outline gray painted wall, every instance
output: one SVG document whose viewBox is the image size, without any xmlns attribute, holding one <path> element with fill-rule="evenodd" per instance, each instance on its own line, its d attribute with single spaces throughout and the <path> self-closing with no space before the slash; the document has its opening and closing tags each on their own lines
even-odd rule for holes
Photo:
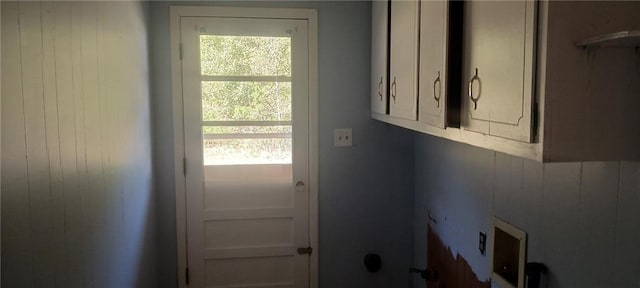
<svg viewBox="0 0 640 288">
<path fill-rule="evenodd" d="M 428 212 L 438 221 L 434 227 L 444 242 L 467 259 L 481 280 L 490 277 L 490 247 L 484 257 L 478 250 L 478 232 L 490 232 L 492 214 L 528 232 L 528 262 L 544 262 L 550 268 L 549 287 L 599 287 L 640 288 L 640 196 L 640 162 L 584 162 L 544 164 L 425 135 L 417 135 L 415 145 L 415 242 L 414 261 L 419 267 L 426 264 L 426 232 Z M 424 287 L 417 283 L 414 287 Z"/>
<path fill-rule="evenodd" d="M 155 201 L 152 187 L 151 136 L 146 10 L 145 5 L 132 2 L 74 2 L 17 2 L 2 1 L 2 171 L 2 287 L 155 287 Z"/>
<path fill-rule="evenodd" d="M 195 2 L 199 5 L 312 8 L 317 9 L 319 18 L 319 196 L 319 235 L 320 287 L 330 288 L 385 287 L 409 287 L 412 283 L 407 271 L 412 261 L 413 173 L 413 137 L 411 133 L 370 119 L 370 2 L 227 2 Z M 150 5 L 152 23 L 150 48 L 153 77 L 154 150 L 158 197 L 159 273 L 160 283 L 167 287 L 176 287 L 176 242 L 175 197 L 172 189 L 174 176 L 170 63 L 168 9 L 170 3 L 153 1 Z M 353 128 L 354 148 L 333 148 L 333 128 Z M 363 257 L 369 250 L 383 255 L 383 270 L 377 274 L 368 274 L 362 264 Z"/>
</svg>

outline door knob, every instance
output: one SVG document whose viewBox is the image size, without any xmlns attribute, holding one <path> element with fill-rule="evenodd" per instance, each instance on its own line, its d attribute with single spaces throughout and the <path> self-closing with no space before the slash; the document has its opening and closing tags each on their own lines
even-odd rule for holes
<svg viewBox="0 0 640 288">
<path fill-rule="evenodd" d="M 295 185 L 295 187 L 296 191 L 301 192 L 303 192 L 305 189 L 305 183 L 301 181 L 298 181 Z"/>
</svg>

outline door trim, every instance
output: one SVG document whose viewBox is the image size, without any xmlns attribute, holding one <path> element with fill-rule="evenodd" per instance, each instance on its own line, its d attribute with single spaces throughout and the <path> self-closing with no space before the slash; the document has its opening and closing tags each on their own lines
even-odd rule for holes
<svg viewBox="0 0 640 288">
<path fill-rule="evenodd" d="M 180 27 L 181 17 L 228 17 L 251 18 L 290 19 L 308 20 L 308 46 L 309 92 L 309 180 L 309 237 L 310 245 L 315 252 L 310 255 L 309 272 L 309 288 L 318 288 L 318 232 L 318 98 L 318 50 L 317 39 L 318 35 L 317 14 L 316 9 L 258 8 L 198 6 L 170 6 L 171 65 L 174 145 L 175 200 L 176 208 L 177 265 L 178 287 L 183 288 L 188 287 L 186 280 L 187 257 L 186 200 L 185 149 L 183 106 L 182 67 L 181 61 Z"/>
</svg>

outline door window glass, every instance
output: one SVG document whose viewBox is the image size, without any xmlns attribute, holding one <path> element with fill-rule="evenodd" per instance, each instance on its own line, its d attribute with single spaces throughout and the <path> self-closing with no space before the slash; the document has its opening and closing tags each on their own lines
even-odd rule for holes
<svg viewBox="0 0 640 288">
<path fill-rule="evenodd" d="M 291 90 L 291 37 L 236 36 L 216 35 L 200 35 L 200 42 L 203 142 L 204 165 L 275 164 L 290 164 L 292 156 Z"/>
</svg>

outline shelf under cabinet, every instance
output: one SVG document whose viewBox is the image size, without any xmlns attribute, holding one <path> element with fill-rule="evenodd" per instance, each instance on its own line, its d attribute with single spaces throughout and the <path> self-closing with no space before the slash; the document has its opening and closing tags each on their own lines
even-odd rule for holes
<svg viewBox="0 0 640 288">
<path fill-rule="evenodd" d="M 575 42 L 576 46 L 584 48 L 599 47 L 623 48 L 628 47 L 640 47 L 640 30 L 631 30 L 629 31 L 622 31 L 593 37 Z"/>
</svg>

